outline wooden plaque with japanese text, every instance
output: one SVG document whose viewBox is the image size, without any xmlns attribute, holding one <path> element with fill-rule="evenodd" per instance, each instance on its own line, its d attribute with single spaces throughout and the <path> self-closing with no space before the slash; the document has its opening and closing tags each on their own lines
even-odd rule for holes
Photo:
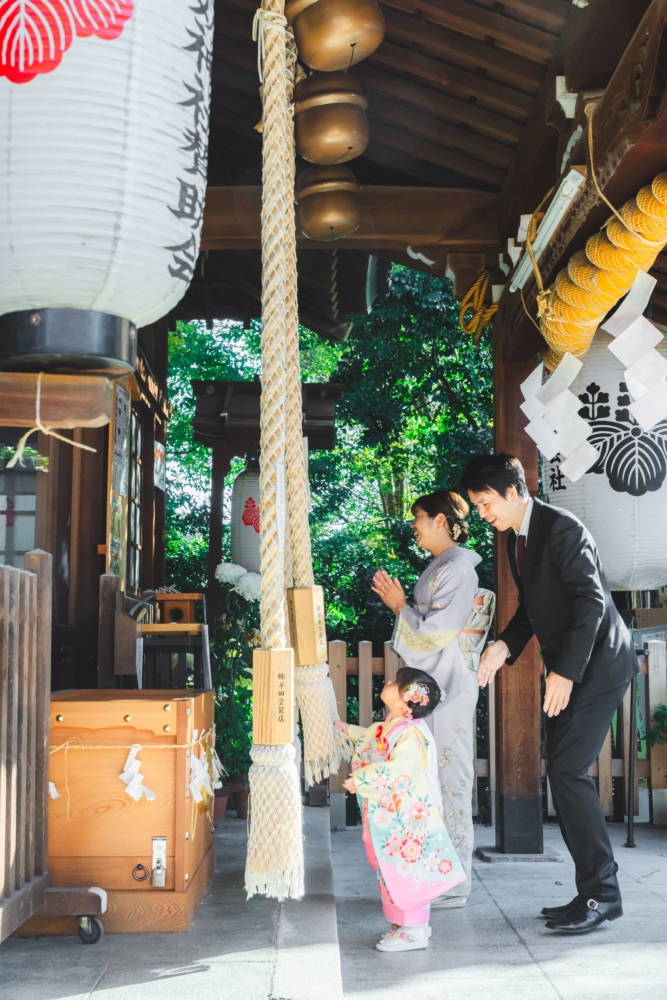
<svg viewBox="0 0 667 1000">
<path fill-rule="evenodd" d="M 315 586 L 311 588 L 287 588 L 287 601 L 291 641 L 294 651 L 294 661 L 296 666 L 319 664 L 327 661 L 328 651 L 326 637 L 326 628 L 323 590 L 321 586 Z"/>
<path fill-rule="evenodd" d="M 266 649 L 258 648 L 253 651 L 253 743 L 257 745 L 280 745 L 292 743 L 294 736 L 294 661 L 292 649 Z"/>
</svg>

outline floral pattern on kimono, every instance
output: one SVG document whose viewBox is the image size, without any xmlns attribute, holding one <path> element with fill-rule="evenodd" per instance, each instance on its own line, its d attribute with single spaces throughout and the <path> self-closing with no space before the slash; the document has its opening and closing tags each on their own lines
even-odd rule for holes
<svg viewBox="0 0 667 1000">
<path fill-rule="evenodd" d="M 352 765 L 357 792 L 362 800 L 363 836 L 368 858 L 395 904 L 403 910 L 415 910 L 427 904 L 466 878 L 442 818 L 435 749 L 433 738 L 423 720 L 392 720 L 386 723 L 376 723 L 365 730 L 351 725 L 349 735 L 356 745 Z"/>
</svg>

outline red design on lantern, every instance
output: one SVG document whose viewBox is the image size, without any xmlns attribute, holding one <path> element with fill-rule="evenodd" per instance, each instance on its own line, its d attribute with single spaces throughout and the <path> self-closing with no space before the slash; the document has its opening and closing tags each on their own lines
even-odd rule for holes
<svg viewBox="0 0 667 1000">
<path fill-rule="evenodd" d="M 13 83 L 27 83 L 38 75 L 51 72 L 59 66 L 64 53 L 68 50 L 76 36 L 85 37 L 92 35 L 105 39 L 114 39 L 122 32 L 124 25 L 133 14 L 133 0 L 0 0 L 0 77 L 5 76 Z"/>
<path fill-rule="evenodd" d="M 85 37 L 92 35 L 105 39 L 114 39 L 120 35 L 127 20 L 133 15 L 133 0 L 69 0 L 76 24 L 76 36 Z"/>
<path fill-rule="evenodd" d="M 243 524 L 254 528 L 255 532 L 259 534 L 260 528 L 260 512 L 253 498 L 250 497 L 246 500 L 242 517 Z"/>
</svg>

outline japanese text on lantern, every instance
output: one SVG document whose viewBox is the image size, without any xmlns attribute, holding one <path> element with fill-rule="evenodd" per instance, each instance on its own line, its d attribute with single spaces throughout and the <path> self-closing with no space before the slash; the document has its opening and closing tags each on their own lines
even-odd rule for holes
<svg viewBox="0 0 667 1000">
<path fill-rule="evenodd" d="M 174 193 L 174 199 L 168 206 L 170 212 L 192 231 L 182 243 L 165 248 L 172 253 L 172 261 L 168 268 L 171 276 L 188 284 L 192 278 L 197 258 L 204 206 L 206 184 L 209 123 L 210 74 L 212 58 L 213 5 L 211 0 L 201 0 L 198 6 L 190 8 L 193 14 L 192 26 L 186 28 L 188 40 L 182 48 L 194 56 L 193 74 L 189 80 L 183 79 L 184 98 L 178 105 L 187 110 L 189 119 L 183 128 L 181 150 L 186 153 L 188 165 L 183 167 L 183 175 L 176 177 L 177 189 Z"/>
</svg>

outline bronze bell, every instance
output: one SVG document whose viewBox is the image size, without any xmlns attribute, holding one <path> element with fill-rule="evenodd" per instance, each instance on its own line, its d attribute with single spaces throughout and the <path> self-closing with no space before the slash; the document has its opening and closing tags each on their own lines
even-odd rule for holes
<svg viewBox="0 0 667 1000">
<path fill-rule="evenodd" d="M 322 164 L 342 163 L 355 158 L 363 153 L 369 142 L 368 120 L 365 113 L 368 103 L 358 82 L 345 72 L 316 73 L 298 83 L 294 92 L 295 137 L 297 153 L 311 163 Z"/>
<path fill-rule="evenodd" d="M 333 241 L 347 237 L 357 230 L 361 222 L 361 212 L 359 199 L 360 187 L 351 171 L 345 166 L 332 165 L 309 167 L 297 177 L 295 188 L 298 226 L 302 234 L 311 239 L 321 241 Z"/>
<path fill-rule="evenodd" d="M 285 8 L 285 16 L 292 26 L 300 58 L 306 65 L 315 70 L 330 72 L 346 69 L 365 58 L 378 48 L 383 39 L 385 30 L 384 18 L 376 0 L 289 0 Z"/>
</svg>

